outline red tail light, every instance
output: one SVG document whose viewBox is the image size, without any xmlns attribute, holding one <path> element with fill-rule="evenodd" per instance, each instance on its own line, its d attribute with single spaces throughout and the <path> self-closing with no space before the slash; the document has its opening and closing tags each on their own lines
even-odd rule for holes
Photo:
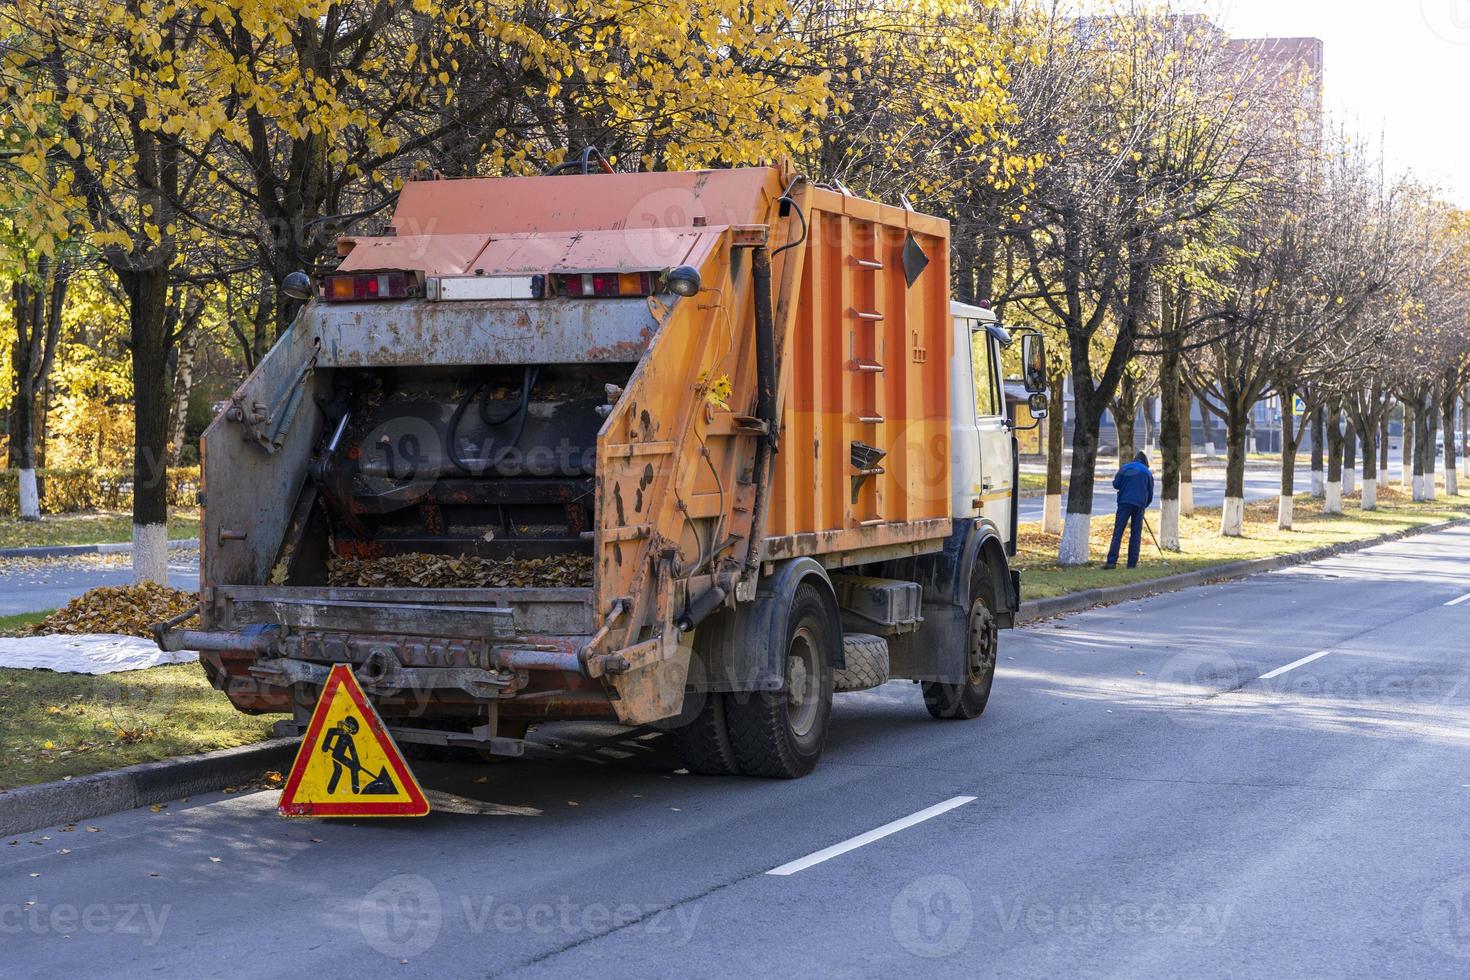
<svg viewBox="0 0 1470 980">
<path fill-rule="evenodd" d="M 408 276 L 402 271 L 385 272 L 341 273 L 324 276 L 321 281 L 321 298 L 329 302 L 352 301 L 363 301 L 408 298 Z"/>
<path fill-rule="evenodd" d="M 658 274 L 651 272 L 595 272 L 589 273 L 558 274 L 552 277 L 555 294 L 575 298 L 608 297 L 638 297 L 652 295 L 656 290 L 658 283 Z"/>
</svg>

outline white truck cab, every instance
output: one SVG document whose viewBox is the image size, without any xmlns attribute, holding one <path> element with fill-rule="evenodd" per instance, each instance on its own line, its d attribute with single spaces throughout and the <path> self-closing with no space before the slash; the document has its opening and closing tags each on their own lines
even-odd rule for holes
<svg viewBox="0 0 1470 980">
<path fill-rule="evenodd" d="M 981 517 L 994 524 L 1003 536 L 1009 537 L 1016 477 L 1012 427 L 1007 417 L 1002 379 L 1001 352 L 1011 341 L 991 309 L 951 301 L 950 308 L 954 333 L 954 352 L 951 363 L 951 482 L 952 506 L 955 517 Z"/>
</svg>

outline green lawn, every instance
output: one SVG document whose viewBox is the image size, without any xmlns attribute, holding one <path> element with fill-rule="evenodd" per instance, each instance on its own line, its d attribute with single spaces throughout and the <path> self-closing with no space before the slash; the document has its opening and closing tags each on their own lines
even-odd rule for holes
<svg viewBox="0 0 1470 980">
<path fill-rule="evenodd" d="M 1044 494 L 1046 485 L 1046 473 L 1020 472 L 1020 494 L 1025 495 L 1037 495 Z"/>
<path fill-rule="evenodd" d="M 0 549 L 26 547 L 131 542 L 131 516 L 125 512 L 90 512 L 88 513 L 46 515 L 40 521 L 28 522 L 12 517 L 0 517 Z M 184 511 L 170 516 L 168 523 L 169 539 L 192 539 L 198 536 L 198 511 Z"/>
<path fill-rule="evenodd" d="M 1095 515 L 1092 524 L 1092 562 L 1086 566 L 1063 568 L 1056 565 L 1059 537 L 1041 532 L 1039 524 L 1022 524 L 1015 566 L 1022 571 L 1024 599 L 1044 598 L 1093 588 L 1137 582 L 1237 561 L 1296 553 L 1373 537 L 1431 523 L 1470 516 L 1470 497 L 1443 497 L 1429 503 L 1413 503 L 1402 486 L 1380 486 L 1378 511 L 1359 511 L 1357 493 L 1345 498 L 1343 515 L 1328 516 L 1321 514 L 1321 501 L 1307 494 L 1296 495 L 1293 531 L 1277 529 L 1277 499 L 1247 504 L 1243 537 L 1226 538 L 1219 535 L 1219 510 L 1199 508 L 1193 516 L 1181 518 L 1181 551 L 1162 558 L 1145 530 L 1140 565 L 1135 569 L 1102 569 L 1112 530 L 1112 515 Z M 1150 523 L 1157 534 L 1158 512 L 1149 512 Z"/>
<path fill-rule="evenodd" d="M 0 789 L 107 770 L 131 764 L 252 743 L 268 736 L 274 717 L 246 715 L 235 710 L 224 695 L 209 686 L 200 667 L 193 663 L 94 676 L 53 673 L 48 671 L 0 669 Z"/>
<path fill-rule="evenodd" d="M 32 612 L 0 616 L 0 636 L 6 636 L 29 635 L 28 627 L 38 623 L 51 614 L 55 610 L 47 610 L 36 612 Z"/>
</svg>

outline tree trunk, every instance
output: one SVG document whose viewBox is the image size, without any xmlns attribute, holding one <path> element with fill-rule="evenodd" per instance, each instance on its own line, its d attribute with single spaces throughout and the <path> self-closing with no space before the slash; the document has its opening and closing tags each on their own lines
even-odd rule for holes
<svg viewBox="0 0 1470 980">
<path fill-rule="evenodd" d="M 1192 488 L 1192 397 L 1186 386 L 1180 383 L 1180 418 L 1179 441 L 1176 453 L 1180 468 L 1180 483 L 1179 496 L 1181 516 L 1191 516 L 1195 512 Z"/>
<path fill-rule="evenodd" d="M 1402 406 L 1402 429 L 1399 483 L 1411 484 L 1414 476 L 1414 447 L 1416 431 L 1416 423 L 1410 401 L 1406 399 Z M 1417 500 L 1417 486 L 1411 486 L 1411 497 Z"/>
<path fill-rule="evenodd" d="M 1180 460 L 1178 456 L 1181 400 L 1179 396 L 1179 354 L 1172 344 L 1167 344 L 1161 359 L 1159 374 L 1160 396 L 1160 424 L 1159 439 L 1162 479 L 1160 498 L 1160 546 L 1167 551 L 1180 551 Z M 1171 319 L 1166 311 L 1165 320 Z"/>
<path fill-rule="evenodd" d="M 1361 509 L 1365 511 L 1376 510 L 1376 498 L 1379 468 L 1379 463 L 1377 440 L 1379 436 L 1380 428 L 1376 423 L 1362 426 L 1363 443 L 1362 447 L 1363 467 L 1363 480 L 1361 500 Z"/>
<path fill-rule="evenodd" d="M 1355 427 L 1350 419 L 1346 419 L 1343 447 L 1342 476 L 1342 492 L 1344 497 L 1351 496 L 1356 490 L 1355 482 L 1357 462 L 1357 435 Z"/>
<path fill-rule="evenodd" d="M 1327 464 L 1323 510 L 1323 514 L 1342 514 L 1342 478 L 1343 442 L 1340 405 L 1334 401 L 1327 409 L 1325 432 L 1326 438 Z"/>
<path fill-rule="evenodd" d="M 1043 534 L 1061 535 L 1063 527 L 1061 492 L 1064 439 L 1065 386 L 1064 379 L 1053 379 L 1050 386 L 1050 403 L 1052 407 L 1047 420 L 1047 469 L 1042 526 Z"/>
<path fill-rule="evenodd" d="M 1426 398 L 1421 411 L 1416 414 L 1424 419 L 1417 436 L 1421 437 L 1420 452 L 1422 459 L 1422 468 L 1423 500 L 1432 501 L 1437 497 L 1436 477 L 1437 465 L 1437 455 L 1435 444 L 1437 440 L 1439 415 L 1434 397 L 1431 393 Z"/>
<path fill-rule="evenodd" d="M 1386 403 L 1380 414 L 1378 437 L 1378 464 L 1377 468 L 1380 479 L 1388 480 L 1390 437 L 1390 413 Z"/>
<path fill-rule="evenodd" d="M 1247 450 L 1247 433 L 1249 425 L 1249 409 L 1233 402 L 1227 406 L 1226 433 L 1227 444 L 1226 475 L 1221 521 L 1221 535 L 1229 537 L 1239 537 L 1243 534 L 1244 478 Z"/>
<path fill-rule="evenodd" d="M 1118 386 L 1118 394 L 1110 405 L 1115 425 L 1119 466 L 1132 459 L 1136 451 L 1135 430 L 1137 411 L 1136 387 L 1132 378 L 1125 372 Z"/>
<path fill-rule="evenodd" d="M 16 336 L 12 361 L 15 389 L 10 409 L 9 465 L 18 471 L 18 516 L 22 521 L 40 520 L 40 488 L 37 471 L 39 464 L 38 428 L 44 433 L 45 409 L 44 402 L 38 417 L 38 401 L 47 388 L 56 350 L 67 289 L 69 271 L 64 263 L 54 266 L 49 259 L 43 258 L 37 261 L 35 271 L 39 286 L 18 278 L 12 282 L 12 316 Z"/>
<path fill-rule="evenodd" d="M 1439 408 L 1444 414 L 1445 452 L 1445 497 L 1460 497 L 1460 482 L 1455 464 L 1455 410 L 1459 396 L 1454 387 L 1454 378 L 1445 378 L 1445 393 L 1439 402 Z"/>
<path fill-rule="evenodd" d="M 1429 489 L 1433 481 L 1433 471 L 1430 467 L 1430 460 L 1436 457 L 1433 448 L 1433 436 L 1429 429 L 1429 416 L 1434 412 L 1423 407 L 1428 398 L 1420 398 L 1414 405 L 1414 477 L 1413 496 L 1414 500 L 1431 500 Z"/>
<path fill-rule="evenodd" d="M 34 420 L 35 398 L 28 379 L 22 374 L 17 379 L 17 391 L 11 405 L 10 430 L 10 466 L 18 471 L 18 516 L 23 522 L 40 520 L 39 495 L 35 456 L 35 424 Z"/>
<path fill-rule="evenodd" d="M 1324 409 L 1319 406 L 1313 413 L 1311 428 L 1312 451 L 1311 460 L 1311 491 L 1314 497 L 1323 497 L 1325 492 L 1324 467 L 1324 446 L 1325 432 Z"/>
<path fill-rule="evenodd" d="M 168 466 L 179 466 L 184 442 L 189 400 L 194 381 L 194 370 L 199 333 L 197 329 L 190 329 L 183 337 L 179 345 L 169 411 Z"/>
<path fill-rule="evenodd" d="M 1459 444 L 1458 448 L 1463 448 L 1470 444 L 1470 391 L 1461 397 L 1461 414 Z M 1462 453 L 1463 476 L 1470 480 L 1470 452 Z"/>
<path fill-rule="evenodd" d="M 1294 485 L 1296 458 L 1299 441 L 1294 409 L 1295 395 L 1287 390 L 1282 396 L 1282 447 L 1280 467 L 1280 492 L 1278 506 L 1278 528 L 1285 530 L 1292 530 L 1294 518 Z"/>
<path fill-rule="evenodd" d="M 132 517 L 133 531 L 133 581 L 167 583 L 167 541 L 166 458 L 168 438 L 168 370 L 170 341 L 167 307 L 168 270 L 151 268 L 120 274 L 128 297 L 135 408 Z"/>
<path fill-rule="evenodd" d="M 1098 440 L 1102 407 L 1094 397 L 1087 397 L 1079 380 L 1078 372 L 1074 371 L 1074 422 L 1071 464 L 1068 485 L 1066 514 L 1059 550 L 1059 564 L 1066 566 L 1086 564 L 1090 558 L 1091 513 Z"/>
<path fill-rule="evenodd" d="M 1209 461 L 1218 458 L 1217 445 L 1214 438 L 1213 413 L 1203 405 L 1204 398 L 1200 397 L 1202 403 L 1200 414 L 1202 426 L 1202 433 L 1205 443 L 1205 455 Z"/>
</svg>

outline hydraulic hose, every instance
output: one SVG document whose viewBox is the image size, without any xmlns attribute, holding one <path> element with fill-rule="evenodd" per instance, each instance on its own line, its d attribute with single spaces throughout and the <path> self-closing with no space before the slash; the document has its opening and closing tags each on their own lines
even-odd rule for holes
<svg viewBox="0 0 1470 980">
<path fill-rule="evenodd" d="M 480 418 L 487 428 L 498 427 L 518 417 L 519 421 L 513 436 L 509 442 L 495 449 L 493 440 L 487 434 L 487 441 L 482 448 L 483 466 L 478 472 L 482 473 L 500 462 L 496 457 L 516 447 L 523 435 L 527 419 L 531 391 L 539 374 L 539 366 L 531 365 L 524 369 L 521 396 L 517 406 L 501 418 L 495 419 L 490 416 L 485 400 L 481 400 L 478 407 Z M 457 436 L 459 428 L 470 403 L 482 391 L 488 387 L 488 382 L 481 382 L 468 390 L 458 403 L 449 423 L 447 434 L 447 452 L 450 460 L 459 470 L 474 475 L 478 475 L 464 460 L 460 452 Z"/>
</svg>

